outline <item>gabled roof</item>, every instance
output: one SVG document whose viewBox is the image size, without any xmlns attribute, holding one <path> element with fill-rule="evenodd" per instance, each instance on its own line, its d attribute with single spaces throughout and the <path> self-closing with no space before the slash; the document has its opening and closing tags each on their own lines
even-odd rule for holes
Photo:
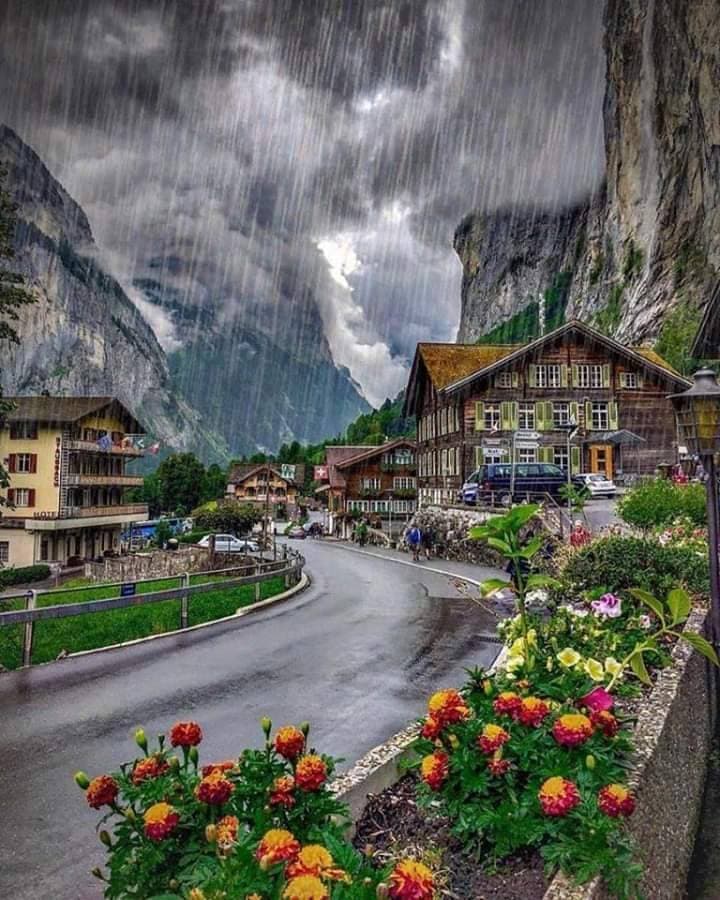
<svg viewBox="0 0 720 900">
<path fill-rule="evenodd" d="M 145 432 L 129 410 L 116 398 L 109 396 L 75 397 L 27 396 L 3 398 L 13 404 L 15 408 L 8 412 L 4 417 L 7 422 L 39 422 L 58 425 L 75 423 L 89 415 L 100 413 L 115 403 L 121 416 L 128 419 L 131 426 L 137 434 Z"/>
<path fill-rule="evenodd" d="M 351 456 L 336 464 L 338 468 L 345 469 L 360 462 L 363 462 L 401 446 L 416 447 L 416 443 L 408 438 L 399 438 L 392 441 L 377 445 L 366 447 L 364 451 L 353 456 Z"/>
<path fill-rule="evenodd" d="M 267 464 L 261 463 L 259 464 L 236 464 L 231 470 L 228 476 L 228 484 L 240 484 L 252 477 L 258 474 L 266 472 L 268 468 Z M 270 472 L 277 478 L 289 484 L 297 485 L 303 481 L 304 475 L 304 464 L 298 464 L 296 467 L 296 479 L 289 479 L 282 476 L 281 469 L 274 465 L 269 466 Z"/>
<path fill-rule="evenodd" d="M 690 351 L 692 357 L 699 359 L 716 360 L 720 358 L 720 282 L 718 282 L 705 308 L 702 319 Z"/>
<path fill-rule="evenodd" d="M 458 380 L 503 359 L 518 349 L 519 345 L 446 344 L 420 343 L 418 349 L 432 382 L 437 389 L 441 389 Z"/>
</svg>

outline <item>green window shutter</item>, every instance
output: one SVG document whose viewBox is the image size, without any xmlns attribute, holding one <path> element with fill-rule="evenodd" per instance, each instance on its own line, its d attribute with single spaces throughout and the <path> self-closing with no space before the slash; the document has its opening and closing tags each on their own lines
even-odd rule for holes
<svg viewBox="0 0 720 900">
<path fill-rule="evenodd" d="M 517 430 L 519 426 L 519 406 L 517 401 L 511 401 L 511 430 Z"/>
<path fill-rule="evenodd" d="M 485 425 L 484 416 L 484 403 L 479 401 L 475 403 L 475 430 L 478 431 L 484 430 Z"/>
<path fill-rule="evenodd" d="M 579 387 L 579 376 L 578 365 L 572 365 L 572 387 Z"/>
<path fill-rule="evenodd" d="M 565 364 L 561 364 L 561 386 L 564 388 L 568 387 L 568 366 Z"/>
<path fill-rule="evenodd" d="M 586 399 L 585 404 L 585 428 L 592 431 L 592 402 Z"/>
<path fill-rule="evenodd" d="M 535 365 L 528 365 L 528 383 L 530 387 L 536 387 L 536 369 Z"/>
<path fill-rule="evenodd" d="M 581 461 L 580 448 L 576 446 L 571 446 L 571 475 L 580 472 Z"/>
<path fill-rule="evenodd" d="M 570 418 L 574 420 L 576 427 L 579 423 L 579 406 L 577 401 L 571 401 L 569 410 L 570 414 Z"/>
<path fill-rule="evenodd" d="M 605 364 L 602 368 L 602 383 L 604 388 L 610 387 L 610 364 Z"/>
<path fill-rule="evenodd" d="M 639 373 L 636 375 L 637 387 L 641 390 L 644 386 L 644 376 Z"/>
<path fill-rule="evenodd" d="M 537 401 L 535 404 L 535 411 L 536 427 L 538 431 L 543 431 L 546 429 L 546 425 L 544 415 L 544 410 L 545 404 L 541 401 Z"/>
<path fill-rule="evenodd" d="M 501 403 L 501 430 L 506 431 L 512 430 L 512 405 L 510 401 L 505 401 Z"/>
<path fill-rule="evenodd" d="M 618 407 L 616 401 L 610 401 L 608 409 L 610 430 L 618 430 Z"/>
<path fill-rule="evenodd" d="M 515 388 L 519 387 L 519 373 L 515 371 L 513 372 L 512 373 L 512 387 Z"/>
<path fill-rule="evenodd" d="M 540 452 L 539 458 L 540 462 L 549 463 L 553 463 L 554 453 L 553 448 L 550 446 L 546 447 L 541 447 L 539 452 Z"/>
<path fill-rule="evenodd" d="M 483 463 L 483 449 L 481 446 L 477 446 L 474 448 L 475 462 L 475 468 L 480 467 Z"/>
<path fill-rule="evenodd" d="M 550 401 L 546 401 L 544 405 L 545 405 L 545 413 L 544 417 L 546 430 L 553 430 L 554 425 L 553 418 L 553 403 Z"/>
</svg>

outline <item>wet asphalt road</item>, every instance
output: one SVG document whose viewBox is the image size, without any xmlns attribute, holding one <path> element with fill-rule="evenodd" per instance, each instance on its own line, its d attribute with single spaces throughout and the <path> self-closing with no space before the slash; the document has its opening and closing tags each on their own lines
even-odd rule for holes
<svg viewBox="0 0 720 900">
<path fill-rule="evenodd" d="M 206 731 L 200 757 L 206 761 L 234 756 L 241 747 L 260 743 L 259 717 L 269 714 L 276 725 L 307 720 L 312 724 L 311 739 L 321 750 L 345 757 L 348 765 L 421 713 L 430 691 L 462 682 L 464 666 L 491 663 L 498 647 L 482 643 L 476 635 L 494 627 L 478 606 L 458 596 L 449 578 L 416 567 L 366 556 L 309 540 L 302 545 L 314 583 L 310 589 L 287 602 L 247 618 L 185 635 L 0 676 L 0 896 L 22 900 L 83 900 L 102 896 L 89 870 L 104 858 L 93 832 L 99 816 L 88 809 L 71 776 L 80 767 L 92 776 L 111 769 L 135 754 L 130 734 L 141 723 L 149 735 L 167 729 L 176 719 L 196 718 Z M 480 579 L 495 573 L 477 568 L 473 574 Z M 470 568 L 445 564 L 462 574 Z"/>
</svg>

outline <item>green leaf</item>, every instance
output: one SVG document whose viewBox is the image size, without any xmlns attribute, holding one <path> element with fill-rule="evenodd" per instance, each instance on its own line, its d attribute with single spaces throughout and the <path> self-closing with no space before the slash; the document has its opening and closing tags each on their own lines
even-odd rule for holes
<svg viewBox="0 0 720 900">
<path fill-rule="evenodd" d="M 662 603 L 649 592 L 639 588 L 632 588 L 628 591 L 633 597 L 639 600 L 649 607 L 660 619 L 664 623 L 664 616 Z"/>
<path fill-rule="evenodd" d="M 473 540 L 485 540 L 489 535 L 488 529 L 484 526 L 475 526 L 470 528 L 468 534 L 469 538 Z"/>
<path fill-rule="evenodd" d="M 514 530 L 518 530 L 538 513 L 539 507 L 536 503 L 514 507 L 505 517 L 508 523 Z"/>
<path fill-rule="evenodd" d="M 630 664 L 635 675 L 640 681 L 647 685 L 651 685 L 652 683 L 645 665 L 642 651 L 635 652 L 630 659 Z"/>
<path fill-rule="evenodd" d="M 691 601 L 689 596 L 682 588 L 677 588 L 669 592 L 667 599 L 667 604 L 673 617 L 673 625 L 685 621 L 687 618 L 691 608 Z"/>
<path fill-rule="evenodd" d="M 480 584 L 480 591 L 482 596 L 489 596 L 498 591 L 511 586 L 510 582 L 499 579 L 488 579 Z"/>
<path fill-rule="evenodd" d="M 520 552 L 520 556 L 525 559 L 531 559 L 542 547 L 544 543 L 543 537 L 539 536 L 529 541 Z"/>
<path fill-rule="evenodd" d="M 548 575 L 538 574 L 531 574 L 526 580 L 525 585 L 528 590 L 532 590 L 540 588 L 557 588 L 561 587 L 561 582 L 554 578 Z"/>
<path fill-rule="evenodd" d="M 680 636 L 684 640 L 709 660 L 716 666 L 720 665 L 716 651 L 706 639 L 699 635 L 693 632 L 682 632 Z"/>
<path fill-rule="evenodd" d="M 489 537 L 487 540 L 488 545 L 497 550 L 505 556 L 510 556 L 512 549 L 508 543 L 497 538 Z"/>
</svg>

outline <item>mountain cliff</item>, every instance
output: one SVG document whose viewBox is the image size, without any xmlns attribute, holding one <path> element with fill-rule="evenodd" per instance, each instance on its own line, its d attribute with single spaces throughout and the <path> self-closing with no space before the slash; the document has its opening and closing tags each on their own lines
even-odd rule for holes
<svg viewBox="0 0 720 900">
<path fill-rule="evenodd" d="M 578 317 L 627 342 L 655 339 L 673 311 L 697 321 L 720 269 L 720 21 L 716 0 L 677 3 L 673 0 L 607 0 L 605 17 L 606 87 L 604 104 L 605 178 L 600 188 L 580 202 L 563 209 L 514 208 L 487 214 L 476 212 L 466 217 L 456 231 L 454 245 L 463 266 L 462 307 L 458 341 L 528 337 L 537 333 L 539 299 L 544 297 L 545 315 L 555 325 L 567 317 Z"/>
<path fill-rule="evenodd" d="M 207 458 L 219 459 L 228 455 L 224 443 L 206 427 L 199 414 L 173 392 L 167 361 L 153 331 L 117 281 L 105 272 L 98 260 L 99 251 L 85 213 L 54 178 L 37 155 L 9 128 L 0 124 L 0 162 L 7 170 L 6 187 L 18 205 L 14 270 L 21 272 L 37 302 L 23 309 L 17 328 L 21 343 L 3 350 L 2 387 L 7 394 L 30 394 L 48 391 L 54 394 L 115 395 L 132 410 L 154 436 L 174 449 L 192 450 Z"/>
</svg>

